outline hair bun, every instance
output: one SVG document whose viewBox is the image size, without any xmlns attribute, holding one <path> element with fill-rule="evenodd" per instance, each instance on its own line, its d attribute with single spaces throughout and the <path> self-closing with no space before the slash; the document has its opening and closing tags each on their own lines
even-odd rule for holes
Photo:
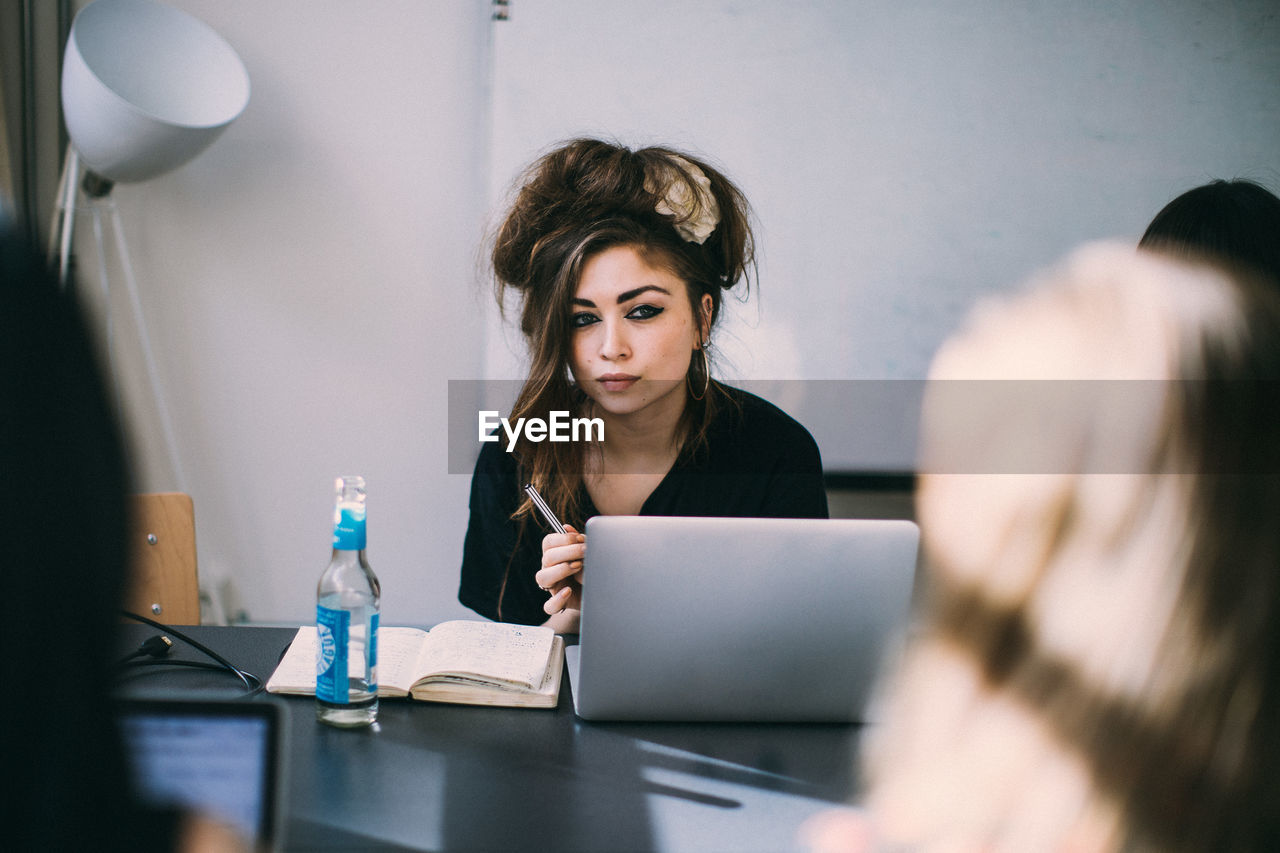
<svg viewBox="0 0 1280 853">
<path fill-rule="evenodd" d="M 645 242 L 669 244 L 672 249 L 685 253 L 705 271 L 703 285 L 727 290 L 741 280 L 754 260 L 747 199 L 725 176 L 701 160 L 660 146 L 635 150 L 597 139 L 579 138 L 558 147 L 534 161 L 517 180 L 514 200 L 495 237 L 492 259 L 500 288 L 512 287 L 526 292 L 557 273 L 564 257 L 599 223 L 621 219 L 630 221 Z"/>
</svg>

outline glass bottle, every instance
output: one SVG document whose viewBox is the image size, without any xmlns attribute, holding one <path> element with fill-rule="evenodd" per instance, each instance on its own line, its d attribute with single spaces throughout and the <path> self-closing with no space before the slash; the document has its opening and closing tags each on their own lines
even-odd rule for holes
<svg viewBox="0 0 1280 853">
<path fill-rule="evenodd" d="M 318 721 L 341 727 L 358 727 L 374 723 L 377 715 L 377 634 L 380 604 L 380 585 L 369 564 L 366 553 L 366 491 L 364 477 L 344 476 L 336 480 L 332 558 L 317 585 L 317 628 L 319 644 L 317 653 L 316 712 Z"/>
</svg>

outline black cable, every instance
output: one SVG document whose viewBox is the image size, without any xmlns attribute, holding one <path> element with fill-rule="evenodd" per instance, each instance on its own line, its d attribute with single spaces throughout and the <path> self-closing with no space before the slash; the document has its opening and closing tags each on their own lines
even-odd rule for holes
<svg viewBox="0 0 1280 853">
<path fill-rule="evenodd" d="M 215 661 L 219 666 L 199 662 L 158 660 L 132 661 L 131 659 L 142 654 L 151 654 L 151 652 L 143 652 L 141 648 L 127 659 L 130 665 L 158 665 L 162 664 L 224 670 L 236 675 L 245 687 L 245 698 L 254 696 L 263 691 L 263 684 L 257 676 L 240 669 L 206 646 L 177 630 L 171 627 L 134 613 L 122 609 L 121 613 L 128 618 L 150 626 L 177 637 Z"/>
<path fill-rule="evenodd" d="M 130 662 L 135 658 L 145 656 L 157 659 L 167 657 L 172 647 L 172 640 L 163 635 L 157 635 L 147 639 L 132 653 L 119 661 L 117 665 L 123 665 Z"/>
<path fill-rule="evenodd" d="M 159 666 L 172 666 L 204 669 L 222 672 L 227 672 L 225 667 L 217 663 L 203 661 L 150 659 L 129 661 L 125 666 L 132 667 Z M 261 681 L 256 675 L 242 670 L 234 671 L 246 685 L 248 691 L 243 698 L 249 698 L 261 692 L 263 688 Z"/>
</svg>

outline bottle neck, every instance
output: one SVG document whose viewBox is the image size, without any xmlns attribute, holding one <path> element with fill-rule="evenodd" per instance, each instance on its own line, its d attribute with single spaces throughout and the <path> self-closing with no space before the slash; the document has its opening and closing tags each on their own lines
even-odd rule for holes
<svg viewBox="0 0 1280 853">
<path fill-rule="evenodd" d="M 334 552 L 341 551 L 359 552 L 365 550 L 367 541 L 366 530 L 366 521 L 363 507 L 355 508 L 339 505 L 335 517 L 333 540 Z"/>
</svg>

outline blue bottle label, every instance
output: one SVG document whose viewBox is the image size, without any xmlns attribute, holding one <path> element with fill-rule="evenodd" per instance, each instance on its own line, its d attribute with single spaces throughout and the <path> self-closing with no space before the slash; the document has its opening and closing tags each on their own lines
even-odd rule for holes
<svg viewBox="0 0 1280 853">
<path fill-rule="evenodd" d="M 344 550 L 362 550 L 366 548 L 366 512 L 363 506 L 339 506 L 335 511 L 333 545 L 333 549 Z"/>
<path fill-rule="evenodd" d="M 370 627 L 369 650 L 369 690 L 375 694 L 377 691 L 377 649 L 379 614 L 375 612 L 371 618 Z"/>
<path fill-rule="evenodd" d="M 320 700 L 336 704 L 348 704 L 348 663 L 347 656 L 350 613 L 344 610 L 336 610 L 317 605 L 317 636 L 318 634 L 316 696 Z"/>
</svg>

